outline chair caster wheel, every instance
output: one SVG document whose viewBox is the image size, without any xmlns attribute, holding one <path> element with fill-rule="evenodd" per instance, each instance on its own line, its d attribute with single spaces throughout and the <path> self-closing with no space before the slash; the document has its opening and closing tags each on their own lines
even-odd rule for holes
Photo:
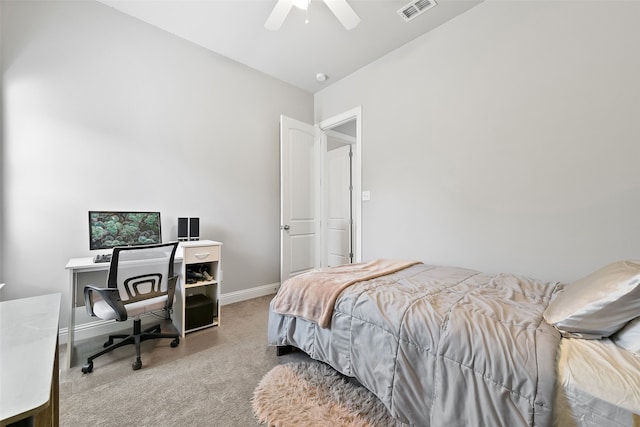
<svg viewBox="0 0 640 427">
<path fill-rule="evenodd" d="M 93 362 L 90 362 L 82 366 L 82 372 L 86 374 L 87 373 L 91 373 L 93 369 Z"/>
<path fill-rule="evenodd" d="M 175 338 L 175 339 L 171 341 L 170 346 L 173 348 L 177 347 L 179 345 L 180 341 L 180 339 L 179 338 Z"/>
<path fill-rule="evenodd" d="M 134 361 L 132 364 L 132 366 L 133 370 L 137 370 L 141 369 L 142 365 L 142 362 L 140 361 Z"/>
</svg>

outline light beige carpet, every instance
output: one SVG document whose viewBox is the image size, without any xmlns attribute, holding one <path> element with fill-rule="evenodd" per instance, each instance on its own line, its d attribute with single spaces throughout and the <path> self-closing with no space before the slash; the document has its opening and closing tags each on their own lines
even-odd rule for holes
<svg viewBox="0 0 640 427">
<path fill-rule="evenodd" d="M 327 365 L 316 361 L 302 361 L 276 366 L 264 376 L 254 391 L 252 405 L 255 416 L 264 424 L 270 427 L 288 427 L 293 426 L 318 427 L 335 426 L 356 427 L 399 426 L 403 425 L 392 418 L 382 403 L 370 392 L 358 383 L 343 376 Z"/>
<path fill-rule="evenodd" d="M 266 344 L 269 296 L 222 306 L 221 326 L 192 332 L 175 348 L 169 347 L 170 340 L 148 340 L 143 343 L 142 369 L 133 371 L 130 364 L 135 357 L 135 348 L 126 346 L 96 359 L 92 374 L 82 374 L 80 365 L 67 369 L 61 362 L 60 387 L 60 427 L 190 427 L 257 427 L 259 423 L 253 414 L 250 402 L 256 385 L 269 370 L 280 364 L 309 359 L 301 351 L 277 357 L 275 349 Z M 102 349 L 103 337 L 96 337 L 94 349 Z M 60 353 L 60 361 L 66 360 L 66 349 Z"/>
</svg>

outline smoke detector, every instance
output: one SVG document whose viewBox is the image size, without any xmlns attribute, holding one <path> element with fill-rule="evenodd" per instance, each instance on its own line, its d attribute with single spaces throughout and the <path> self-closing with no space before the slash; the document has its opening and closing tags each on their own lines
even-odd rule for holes
<svg viewBox="0 0 640 427">
<path fill-rule="evenodd" d="M 414 0 L 397 11 L 398 14 L 407 22 L 412 20 L 432 7 L 436 6 L 436 0 Z"/>
</svg>

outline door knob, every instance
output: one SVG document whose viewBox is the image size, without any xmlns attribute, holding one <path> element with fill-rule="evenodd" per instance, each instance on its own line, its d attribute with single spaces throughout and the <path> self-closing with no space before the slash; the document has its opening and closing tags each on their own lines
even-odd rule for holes
<svg viewBox="0 0 640 427">
<path fill-rule="evenodd" d="M 285 225 L 281 227 L 283 230 L 289 230 L 290 228 L 290 226 L 289 225 Z"/>
</svg>

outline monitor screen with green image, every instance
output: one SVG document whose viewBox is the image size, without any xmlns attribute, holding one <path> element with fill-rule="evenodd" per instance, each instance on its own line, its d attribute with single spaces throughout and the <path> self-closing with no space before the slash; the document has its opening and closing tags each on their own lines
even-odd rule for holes
<svg viewBox="0 0 640 427">
<path fill-rule="evenodd" d="M 160 212 L 136 212 L 114 211 L 89 211 L 89 224 L 90 250 L 111 249 L 116 246 L 146 245 L 162 243 Z"/>
</svg>

